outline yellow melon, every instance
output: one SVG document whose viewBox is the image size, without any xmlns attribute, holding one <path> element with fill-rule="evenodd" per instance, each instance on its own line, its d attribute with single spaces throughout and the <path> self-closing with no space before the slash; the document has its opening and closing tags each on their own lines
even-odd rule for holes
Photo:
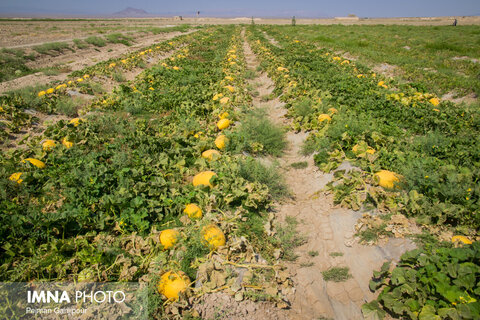
<svg viewBox="0 0 480 320">
<path fill-rule="evenodd" d="M 218 149 L 224 149 L 227 142 L 228 142 L 228 138 L 224 135 L 219 135 L 215 140 L 215 144 Z"/>
<path fill-rule="evenodd" d="M 327 114 L 320 114 L 318 117 L 318 121 L 321 122 L 325 121 L 329 122 L 331 121 L 331 117 Z"/>
<path fill-rule="evenodd" d="M 21 172 L 17 172 L 10 175 L 9 180 L 16 182 L 19 184 L 21 184 L 23 181 L 23 179 L 21 179 L 21 175 L 24 173 Z"/>
<path fill-rule="evenodd" d="M 435 98 L 431 98 L 429 101 L 432 105 L 437 106 L 440 104 L 440 100 L 438 98 L 434 97 Z"/>
<path fill-rule="evenodd" d="M 164 249 L 169 249 L 173 247 L 177 241 L 178 239 L 179 234 L 178 230 L 174 229 L 166 229 L 161 232 L 159 238 L 161 244 L 163 245 Z"/>
<path fill-rule="evenodd" d="M 338 110 L 337 109 L 332 107 L 333 108 L 329 108 L 328 111 L 331 115 L 338 113 Z"/>
<path fill-rule="evenodd" d="M 200 207 L 195 204 L 187 204 L 183 212 L 189 216 L 189 218 L 194 219 L 198 219 L 202 218 L 202 211 Z"/>
<path fill-rule="evenodd" d="M 458 236 L 453 236 L 451 241 L 454 243 L 457 242 L 462 242 L 464 244 L 472 244 L 472 241 L 466 237 L 465 236 L 457 235 Z"/>
<path fill-rule="evenodd" d="M 211 178 L 216 175 L 216 173 L 212 171 L 203 171 L 205 172 L 201 172 L 194 176 L 193 181 L 193 185 L 196 186 L 204 185 L 205 186 L 213 187 L 213 186 L 210 182 Z"/>
<path fill-rule="evenodd" d="M 384 188 L 391 189 L 395 187 L 400 181 L 402 177 L 394 172 L 387 170 L 382 170 L 376 173 L 375 173 L 374 177 L 378 182 L 378 184 Z"/>
<path fill-rule="evenodd" d="M 207 150 L 202 153 L 202 157 L 210 161 L 214 160 L 220 157 L 222 155 L 217 150 L 211 149 L 209 150 Z"/>
<path fill-rule="evenodd" d="M 225 236 L 221 229 L 217 226 L 213 224 L 205 227 L 204 227 L 202 231 L 204 239 L 208 245 L 211 250 L 215 250 L 217 248 L 221 246 L 224 246 L 226 242 Z"/>
<path fill-rule="evenodd" d="M 30 162 L 30 163 L 38 168 L 42 169 L 45 168 L 45 163 L 39 160 L 32 158 L 28 158 L 24 160 L 22 160 L 23 163 Z"/>
<path fill-rule="evenodd" d="M 228 119 L 222 119 L 218 121 L 217 125 L 218 129 L 222 130 L 228 128 L 230 125 L 230 120 Z"/>
<path fill-rule="evenodd" d="M 67 137 L 66 137 L 62 140 L 62 144 L 68 149 L 72 147 L 73 146 L 73 142 L 68 141 Z"/>
<path fill-rule="evenodd" d="M 78 118 L 75 118 L 71 119 L 69 123 L 74 125 L 76 127 L 84 120 L 79 118 Z"/>
<path fill-rule="evenodd" d="M 56 143 L 54 140 L 53 140 L 48 139 L 44 141 L 42 145 L 43 149 L 43 150 L 48 151 L 55 147 Z"/>
<path fill-rule="evenodd" d="M 168 300 L 173 301 L 178 300 L 180 292 L 184 292 L 189 286 L 191 282 L 189 278 L 186 274 L 181 271 L 170 271 L 163 274 L 160 279 L 157 286 L 159 293 L 163 294 Z"/>
<path fill-rule="evenodd" d="M 220 120 L 221 119 L 224 119 L 228 117 L 229 115 L 229 113 L 228 112 L 224 112 L 222 113 L 218 116 Z"/>
</svg>

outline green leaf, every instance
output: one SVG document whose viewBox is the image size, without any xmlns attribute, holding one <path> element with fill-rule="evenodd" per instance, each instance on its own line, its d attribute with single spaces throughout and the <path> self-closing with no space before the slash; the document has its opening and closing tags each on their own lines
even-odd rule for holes
<svg viewBox="0 0 480 320">
<path fill-rule="evenodd" d="M 425 305 L 419 315 L 419 320 L 441 320 L 441 317 L 437 315 L 436 314 L 435 309 L 433 306 L 429 305 Z"/>
<path fill-rule="evenodd" d="M 380 308 L 379 304 L 376 300 L 372 301 L 373 302 L 363 304 L 361 309 L 365 320 L 381 320 L 385 318 L 386 312 Z"/>
<path fill-rule="evenodd" d="M 403 268 L 397 267 L 392 271 L 391 282 L 395 285 L 399 285 L 405 283 L 406 279 L 405 278 L 405 269 Z"/>
<path fill-rule="evenodd" d="M 420 303 L 417 300 L 413 299 L 408 299 L 406 302 L 406 304 L 410 309 L 413 312 L 419 311 L 421 306 L 420 307 Z"/>
<path fill-rule="evenodd" d="M 461 319 L 456 309 L 454 308 L 442 308 L 438 309 L 438 315 L 444 318 L 448 317 L 453 320 L 459 320 Z"/>
</svg>

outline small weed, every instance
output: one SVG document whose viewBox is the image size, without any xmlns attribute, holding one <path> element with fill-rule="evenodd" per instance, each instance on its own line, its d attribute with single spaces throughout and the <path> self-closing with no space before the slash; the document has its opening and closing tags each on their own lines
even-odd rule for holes
<svg viewBox="0 0 480 320">
<path fill-rule="evenodd" d="M 41 54 L 51 55 L 55 56 L 62 52 L 66 49 L 70 50 L 73 52 L 74 51 L 67 43 L 63 42 L 54 42 L 52 43 L 47 43 L 33 47 L 33 51 L 34 50 Z"/>
<path fill-rule="evenodd" d="M 119 71 L 118 71 L 112 74 L 112 76 L 113 80 L 117 82 L 125 82 L 126 80 L 126 79 L 123 73 Z"/>
<path fill-rule="evenodd" d="M 77 98 L 64 97 L 64 98 L 58 100 L 57 104 L 56 105 L 55 110 L 57 113 L 64 114 L 70 117 L 78 116 L 77 115 L 78 107 L 81 105 L 82 101 L 81 99 Z"/>
<path fill-rule="evenodd" d="M 269 95 L 264 95 L 259 99 L 263 102 L 267 102 L 273 99 L 273 98 L 272 94 L 267 94 Z"/>
<path fill-rule="evenodd" d="M 345 255 L 341 252 L 331 252 L 329 255 L 332 257 L 339 257 Z"/>
<path fill-rule="evenodd" d="M 105 37 L 108 42 L 113 43 L 119 43 L 123 44 L 127 46 L 131 46 L 132 42 L 133 42 L 133 38 L 129 36 L 119 33 L 113 33 L 115 34 L 110 34 L 106 36 Z"/>
<path fill-rule="evenodd" d="M 350 273 L 349 272 L 349 268 L 347 267 L 333 267 L 324 272 L 323 270 L 322 274 L 325 281 L 342 282 L 346 281 L 347 280 L 352 277 Z"/>
<path fill-rule="evenodd" d="M 304 161 L 300 162 L 295 162 L 290 164 L 291 167 L 295 169 L 303 169 L 308 167 L 308 162 Z"/>
<path fill-rule="evenodd" d="M 244 294 L 244 296 L 252 300 L 253 301 L 267 301 L 271 299 L 272 298 L 271 295 L 269 295 L 263 292 L 247 291 Z"/>
<path fill-rule="evenodd" d="M 95 36 L 91 36 L 85 39 L 86 44 L 87 43 L 98 47 L 103 47 L 106 45 L 106 41 L 102 38 Z"/>
<path fill-rule="evenodd" d="M 93 82 L 89 81 L 90 82 L 84 82 L 80 84 L 77 84 L 78 87 L 80 92 L 82 93 L 91 95 L 100 94 L 104 93 L 105 91 L 101 84 L 97 82 Z"/>
<path fill-rule="evenodd" d="M 301 99 L 300 101 L 293 105 L 294 110 L 297 115 L 305 117 L 306 116 L 310 115 L 313 111 L 312 105 L 313 103 L 311 99 Z"/>
<path fill-rule="evenodd" d="M 31 73 L 35 71 L 29 68 L 26 64 L 28 60 L 34 60 L 34 57 L 29 55 L 27 56 L 23 50 L 19 49 L 12 49 L 4 48 L 0 50 L 0 63 L 2 67 L 0 70 L 0 81 L 4 81 L 23 76 Z"/>
<path fill-rule="evenodd" d="M 180 263 L 181 270 L 185 272 L 190 278 L 194 279 L 196 276 L 196 272 L 197 272 L 196 268 L 192 267 L 192 264 L 195 260 L 208 254 L 209 250 L 202 242 L 201 236 L 198 234 L 193 234 L 189 242 L 186 250 L 183 255 L 183 257 Z"/>
<path fill-rule="evenodd" d="M 317 251 L 309 251 L 308 254 L 310 257 L 315 257 L 319 255 L 319 252 Z"/>
<path fill-rule="evenodd" d="M 255 78 L 256 76 L 256 72 L 253 70 L 247 70 L 245 73 L 245 78 L 250 80 Z"/>
<path fill-rule="evenodd" d="M 288 189 L 282 176 L 278 171 L 276 166 L 273 164 L 269 166 L 263 164 L 259 161 L 249 156 L 247 159 L 240 161 L 240 176 L 249 181 L 254 182 L 259 182 L 268 186 L 270 193 L 274 199 L 278 199 L 289 195 Z"/>
<path fill-rule="evenodd" d="M 306 242 L 306 238 L 298 233 L 296 229 L 298 222 L 294 217 L 287 216 L 284 225 L 277 226 L 277 237 L 276 239 L 283 251 L 283 259 L 289 261 L 294 261 L 299 257 L 294 253 L 294 249 L 299 246 Z"/>
<path fill-rule="evenodd" d="M 48 67 L 40 69 L 40 71 L 49 76 L 53 75 L 57 75 L 61 73 L 66 73 L 71 72 L 71 68 L 64 66 L 51 66 L 53 67 Z"/>
<path fill-rule="evenodd" d="M 79 39 L 74 39 L 73 41 L 75 45 L 78 49 L 84 49 L 88 47 L 88 46 L 83 40 Z"/>
<path fill-rule="evenodd" d="M 236 148 L 237 152 L 246 151 L 258 154 L 264 154 L 276 156 L 280 156 L 287 144 L 283 128 L 279 127 L 270 121 L 267 116 L 265 110 L 257 109 L 246 114 L 241 123 L 239 129 L 235 131 L 232 147 Z"/>
<path fill-rule="evenodd" d="M 51 76 L 55 76 L 59 74 L 60 73 L 59 70 L 54 68 L 49 67 L 44 69 L 43 68 L 42 72 L 44 75 Z"/>
<path fill-rule="evenodd" d="M 302 262 L 300 265 L 300 267 L 310 267 L 314 265 L 314 262 Z"/>
</svg>

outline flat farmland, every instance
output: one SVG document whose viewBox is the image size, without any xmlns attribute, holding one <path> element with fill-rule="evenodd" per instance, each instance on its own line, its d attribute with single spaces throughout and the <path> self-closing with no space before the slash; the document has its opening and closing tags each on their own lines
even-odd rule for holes
<svg viewBox="0 0 480 320">
<path fill-rule="evenodd" d="M 154 319 L 308 319 L 474 319 L 480 317 L 479 287 L 480 167 L 480 28 L 475 17 L 459 18 L 459 26 L 449 26 L 451 18 L 328 20 L 292 20 L 188 18 L 182 21 L 154 19 L 67 21 L 30 21 L 17 31 L 8 20 L 0 23 L 10 33 L 33 33 L 6 43 L 0 54 L 4 65 L 0 90 L 0 282 L 64 281 L 81 282 L 138 282 L 149 298 L 148 317 Z M 50 28 L 53 35 L 37 39 L 44 45 L 32 41 Z"/>
</svg>

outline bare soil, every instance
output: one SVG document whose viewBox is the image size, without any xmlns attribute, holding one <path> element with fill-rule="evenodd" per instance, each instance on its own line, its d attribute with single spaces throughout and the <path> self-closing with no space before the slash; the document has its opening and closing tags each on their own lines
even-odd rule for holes
<svg viewBox="0 0 480 320">
<path fill-rule="evenodd" d="M 77 38 L 82 38 L 94 35 L 101 35 L 109 33 L 124 32 L 135 32 L 142 29 L 150 27 L 163 27 L 180 24 L 178 21 L 174 22 L 173 18 L 158 18 L 156 19 L 103 19 L 60 21 L 59 20 L 45 21 L 35 21 L 24 19 L 20 19 L 0 21 L 0 47 L 22 47 L 26 45 L 35 45 L 47 42 L 70 41 Z"/>
</svg>

